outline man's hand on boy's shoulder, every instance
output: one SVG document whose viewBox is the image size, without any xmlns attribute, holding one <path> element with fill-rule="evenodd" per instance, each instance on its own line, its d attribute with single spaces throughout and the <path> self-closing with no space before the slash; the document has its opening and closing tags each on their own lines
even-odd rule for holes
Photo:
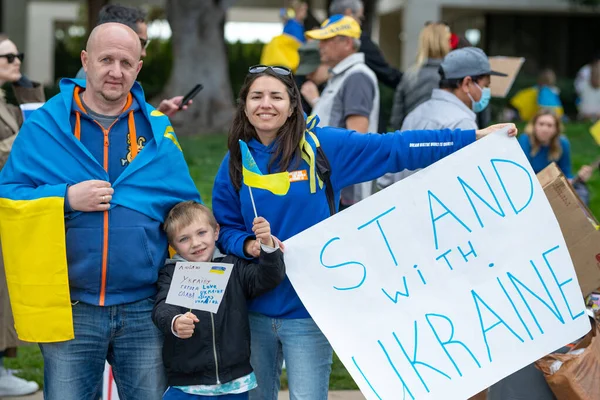
<svg viewBox="0 0 600 400">
<path fill-rule="evenodd" d="M 173 334 L 179 338 L 184 339 L 188 339 L 193 335 L 195 327 L 195 323 L 200 322 L 196 315 L 190 312 L 181 315 L 175 316 L 172 324 L 172 328 Z"/>
</svg>

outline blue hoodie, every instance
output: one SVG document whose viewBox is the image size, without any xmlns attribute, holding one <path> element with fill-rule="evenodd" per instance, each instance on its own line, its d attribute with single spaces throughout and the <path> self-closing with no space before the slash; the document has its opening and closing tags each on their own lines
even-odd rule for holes
<svg viewBox="0 0 600 400">
<path fill-rule="evenodd" d="M 330 163 L 332 172 L 331 180 L 335 195 L 335 204 L 339 203 L 340 190 L 345 187 L 378 178 L 386 173 L 424 168 L 474 141 L 475 131 L 448 130 L 395 132 L 386 134 L 363 134 L 343 129 L 326 127 L 313 130 Z M 254 189 L 253 194 L 258 213 L 270 222 L 272 233 L 281 240 L 285 240 L 329 217 L 330 213 L 324 189 L 317 188 L 316 193 L 311 194 L 309 180 L 294 179 L 286 196 L 277 196 L 265 190 Z M 236 191 L 229 178 L 229 152 L 223 160 L 216 177 L 213 192 L 213 211 L 221 227 L 219 244 L 223 252 L 245 258 L 243 247 L 245 239 L 254 237 L 251 230 L 254 213 L 247 186 L 243 185 L 240 191 Z M 275 318 L 310 318 L 287 277 L 273 290 L 251 301 L 250 310 Z M 275 149 L 276 141 L 267 146 L 254 139 L 248 143 L 251 154 L 262 173 L 268 173 L 267 166 Z M 292 162 L 290 168 L 300 173 L 289 172 L 295 177 L 305 177 L 311 168 L 303 159 L 297 164 Z M 315 144 L 306 136 L 308 141 L 315 150 Z"/>
<path fill-rule="evenodd" d="M 86 114 L 80 103 L 78 92 L 85 90 L 85 81 L 63 79 L 60 84 L 61 93 L 51 99 L 27 120 L 16 139 L 8 162 L 0 175 L 0 197 L 15 200 L 30 200 L 43 197 L 65 197 L 65 236 L 71 300 L 104 306 L 134 302 L 154 295 L 159 271 L 168 255 L 167 239 L 160 226 L 169 209 L 180 201 L 200 199 L 169 121 L 165 115 L 156 111 L 146 103 L 141 87 L 135 82 L 123 112 L 109 129 L 104 129 Z M 109 181 L 114 189 L 110 210 L 105 212 L 74 212 L 68 204 L 66 193 L 68 186 L 92 179 Z M 137 157 L 131 143 L 132 139 L 137 145 Z"/>
</svg>

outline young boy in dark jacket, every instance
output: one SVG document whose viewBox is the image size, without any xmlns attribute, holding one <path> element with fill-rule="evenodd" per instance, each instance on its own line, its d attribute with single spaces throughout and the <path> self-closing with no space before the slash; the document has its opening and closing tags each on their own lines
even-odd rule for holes
<svg viewBox="0 0 600 400">
<path fill-rule="evenodd" d="M 256 380 L 250 362 L 250 335 L 246 301 L 276 287 L 284 279 L 285 271 L 282 252 L 272 237 L 269 223 L 263 218 L 259 217 L 254 220 L 253 231 L 262 244 L 258 265 L 231 255 L 223 256 L 214 245 L 218 238 L 219 227 L 211 211 L 206 207 L 193 201 L 177 204 L 168 214 L 164 226 L 169 242 L 177 253 L 173 259 L 169 259 L 160 273 L 158 281 L 159 290 L 153 312 L 153 321 L 165 336 L 163 347 L 163 360 L 166 370 L 169 387 L 162 398 L 171 400 L 182 399 L 198 400 L 213 399 L 216 395 L 221 399 L 241 400 L 248 398 L 248 391 L 256 387 Z M 222 301 L 216 314 L 208 312 L 188 309 L 165 303 L 177 261 L 204 262 L 216 262 L 234 264 Z"/>
</svg>

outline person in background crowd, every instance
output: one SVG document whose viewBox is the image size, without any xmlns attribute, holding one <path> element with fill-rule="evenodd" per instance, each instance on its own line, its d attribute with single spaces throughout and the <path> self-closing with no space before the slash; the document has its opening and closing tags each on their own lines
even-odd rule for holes
<svg viewBox="0 0 600 400">
<path fill-rule="evenodd" d="M 510 101 L 511 106 L 515 108 L 519 114 L 520 119 L 524 121 L 530 121 L 540 109 L 552 109 L 560 119 L 564 114 L 564 110 L 560 98 L 560 91 L 556 86 L 556 76 L 553 70 L 549 69 L 544 69 L 539 73 L 537 85 L 529 88 L 523 89 L 516 93 Z"/>
<path fill-rule="evenodd" d="M 416 63 L 408 70 L 405 73 L 402 80 L 396 89 L 392 111 L 390 125 L 393 130 L 400 130 L 405 117 L 416 107 L 430 98 L 433 90 L 439 87 L 440 76 L 438 70 L 443 59 L 450 50 L 450 31 L 446 24 L 439 23 L 430 23 L 421 30 L 419 38 L 419 46 Z"/>
<path fill-rule="evenodd" d="M 334 15 L 323 23 L 321 28 L 307 32 L 307 36 L 319 41 L 321 62 L 331 68 L 331 75 L 321 97 L 314 104 L 311 115 L 320 117 L 322 126 L 338 127 L 363 133 L 376 131 L 378 126 L 379 106 L 379 88 L 376 76 L 365 64 L 363 53 L 358 52 L 360 45 L 360 26 L 353 18 L 341 15 Z M 349 207 L 372 194 L 372 182 L 364 182 L 342 190 L 340 205 L 341 209 Z"/>
<path fill-rule="evenodd" d="M 317 103 L 320 98 L 320 93 L 324 90 L 326 83 L 330 76 L 329 67 L 325 64 L 321 63 L 319 51 L 319 41 L 311 40 L 306 43 L 299 49 L 300 61 L 298 68 L 295 75 L 297 86 L 301 88 L 302 98 L 302 106 L 304 111 L 307 115 L 311 114 L 313 106 Z"/>
<path fill-rule="evenodd" d="M 448 53 L 441 64 L 439 70 L 441 77 L 439 89 L 434 89 L 430 99 L 416 107 L 404 120 L 401 130 L 445 129 L 477 129 L 476 115 L 488 106 L 491 94 L 489 87 L 492 75 L 501 76 L 506 75 L 492 70 L 487 56 L 481 49 L 473 47 L 466 47 Z M 386 174 L 377 180 L 378 188 L 384 188 L 416 172 L 415 170 L 405 170 L 395 174 Z"/>
<path fill-rule="evenodd" d="M 600 62 L 600 51 L 597 51 L 592 57 L 589 63 L 581 67 L 577 73 L 574 83 L 575 90 L 579 97 L 581 97 L 584 86 L 590 82 L 592 70 L 593 65 Z"/>
<path fill-rule="evenodd" d="M 600 119 L 600 61 L 597 61 L 592 64 L 590 74 L 589 80 L 581 84 L 580 101 L 578 106 L 579 116 L 578 114 L 579 119 L 595 121 Z"/>
<path fill-rule="evenodd" d="M 586 183 L 590 178 L 593 172 L 593 167 L 586 165 L 582 166 L 574 177 L 572 171 L 570 145 L 569 141 L 563 133 L 563 127 L 559 117 L 553 109 L 540 109 L 527 126 L 525 130 L 526 134 L 519 137 L 519 142 L 533 169 L 536 174 L 546 168 L 550 163 L 555 162 L 564 174 L 570 181 L 580 198 L 586 205 L 589 204 L 589 192 Z"/>
<path fill-rule="evenodd" d="M 298 1 L 294 1 L 291 8 L 282 9 L 282 18 L 284 22 L 283 33 L 274 37 L 271 41 L 264 46 L 261 53 L 260 63 L 266 65 L 275 66 L 273 65 L 284 66 L 296 72 L 299 62 L 299 49 L 306 40 L 304 34 L 305 30 L 304 25 L 304 21 L 307 17 L 308 7 L 305 2 Z"/>
<path fill-rule="evenodd" d="M 378 82 L 394 90 L 395 90 L 402 78 L 402 73 L 397 69 L 389 65 L 379 47 L 373 41 L 368 33 L 362 32 L 359 39 L 361 44 L 358 51 L 364 54 L 365 64 L 375 73 Z M 362 0 L 333 0 L 330 5 L 329 12 L 330 16 L 338 14 L 349 16 L 355 19 L 361 26 L 364 19 L 364 6 Z M 386 113 L 380 112 L 377 132 L 386 132 L 388 119 L 383 117 Z M 379 107 L 381 111 L 382 104 L 380 102 Z"/>
</svg>

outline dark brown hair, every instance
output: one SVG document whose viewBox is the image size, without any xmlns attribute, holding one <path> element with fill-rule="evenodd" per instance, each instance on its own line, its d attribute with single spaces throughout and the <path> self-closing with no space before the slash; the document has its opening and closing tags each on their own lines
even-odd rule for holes
<svg viewBox="0 0 600 400">
<path fill-rule="evenodd" d="M 230 154 L 229 165 L 229 173 L 231 182 L 237 191 L 241 188 L 242 180 L 242 164 L 239 140 L 247 142 L 254 138 L 259 139 L 255 129 L 248 119 L 245 113 L 246 101 L 250 88 L 256 79 L 266 76 L 275 78 L 284 84 L 290 100 L 291 115 L 279 130 L 274 145 L 275 150 L 268 165 L 268 173 L 288 170 L 292 161 L 299 162 L 300 156 L 299 143 L 304 134 L 306 125 L 301 104 L 301 95 L 296 85 L 292 74 L 286 75 L 280 75 L 268 69 L 260 73 L 248 74 L 240 91 L 236 111 L 228 139 L 228 149 Z"/>
<path fill-rule="evenodd" d="M 173 244 L 176 235 L 179 230 L 192 224 L 196 220 L 204 216 L 211 227 L 216 230 L 218 225 L 213 213 L 209 208 L 195 201 L 186 201 L 177 204 L 170 210 L 164 222 L 163 227 L 168 239 L 169 243 Z"/>
</svg>

